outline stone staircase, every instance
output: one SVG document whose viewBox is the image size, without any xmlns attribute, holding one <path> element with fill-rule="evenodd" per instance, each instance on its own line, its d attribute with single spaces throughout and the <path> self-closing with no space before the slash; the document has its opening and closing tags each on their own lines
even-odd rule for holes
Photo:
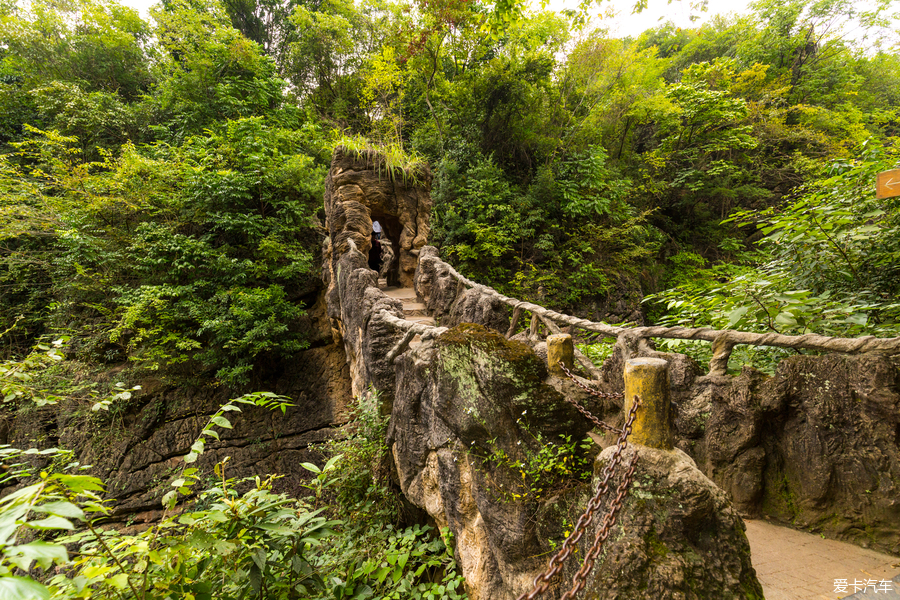
<svg viewBox="0 0 900 600">
<path fill-rule="evenodd" d="M 434 319 L 426 314 L 426 308 L 425 304 L 419 302 L 413 288 L 409 288 L 387 287 L 385 279 L 379 279 L 379 285 L 384 293 L 390 297 L 400 300 L 403 304 L 404 318 L 409 321 L 429 325 L 435 325 Z M 421 344 L 420 337 L 417 335 L 410 344 L 410 348 L 415 348 Z"/>
</svg>

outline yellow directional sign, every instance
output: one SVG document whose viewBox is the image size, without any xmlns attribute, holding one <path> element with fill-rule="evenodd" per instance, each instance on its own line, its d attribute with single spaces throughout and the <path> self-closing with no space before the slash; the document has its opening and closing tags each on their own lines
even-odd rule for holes
<svg viewBox="0 0 900 600">
<path fill-rule="evenodd" d="M 878 199 L 890 198 L 891 197 L 900 196 L 900 169 L 885 171 L 878 174 L 876 178 L 876 195 Z"/>
</svg>

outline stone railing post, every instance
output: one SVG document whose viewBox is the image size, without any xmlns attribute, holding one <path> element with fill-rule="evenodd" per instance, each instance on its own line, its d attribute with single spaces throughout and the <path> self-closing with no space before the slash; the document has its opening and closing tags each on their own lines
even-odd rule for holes
<svg viewBox="0 0 900 600">
<path fill-rule="evenodd" d="M 655 358 L 634 358 L 626 361 L 624 372 L 625 390 L 625 414 L 631 409 L 635 395 L 641 399 L 641 405 L 637 412 L 630 441 L 657 449 L 670 450 L 674 448 L 674 438 L 669 397 L 668 364 L 666 360 Z"/>
<path fill-rule="evenodd" d="M 548 365 L 548 369 L 551 375 L 560 378 L 566 378 L 565 374 L 559 366 L 561 362 L 571 372 L 574 368 L 574 345 L 571 335 L 567 334 L 555 334 L 547 337 L 546 339 L 548 355 L 547 354 Z"/>
</svg>

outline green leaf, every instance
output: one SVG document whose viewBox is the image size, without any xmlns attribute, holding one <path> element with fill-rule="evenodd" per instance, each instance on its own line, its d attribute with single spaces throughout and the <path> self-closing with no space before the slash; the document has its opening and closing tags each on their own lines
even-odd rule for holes
<svg viewBox="0 0 900 600">
<path fill-rule="evenodd" d="M 845 321 L 848 323 L 865 326 L 868 320 L 868 316 L 864 313 L 855 313 L 846 317 Z"/>
<path fill-rule="evenodd" d="M 105 583 L 119 590 L 124 590 L 128 585 L 128 576 L 124 573 L 120 573 L 105 580 Z"/>
<path fill-rule="evenodd" d="M 86 491 L 104 491 L 103 483 L 99 478 L 83 475 L 75 475 L 61 474 L 57 473 L 50 476 L 49 480 L 57 480 L 74 493 L 79 494 Z"/>
<path fill-rule="evenodd" d="M 750 307 L 748 306 L 741 306 L 736 308 L 729 313 L 728 320 L 728 326 L 732 327 L 736 324 L 745 316 L 748 311 Z"/>
<path fill-rule="evenodd" d="M 36 562 L 43 569 L 49 568 L 53 562 L 64 563 L 68 560 L 67 550 L 64 546 L 57 544 L 52 544 L 41 541 L 37 541 L 26 544 L 12 547 L 6 551 L 8 556 L 12 556 L 19 555 L 24 561 L 14 560 L 18 566 L 24 570 L 28 570 L 32 562 Z"/>
<path fill-rule="evenodd" d="M 224 417 L 220 415 L 216 415 L 211 418 L 211 422 L 223 428 L 228 429 L 232 429 L 232 425 L 230 421 Z"/>
<path fill-rule="evenodd" d="M 56 516 L 51 516 L 44 519 L 29 522 L 27 525 L 32 528 L 37 529 L 49 530 L 52 529 L 59 529 L 74 530 L 74 525 L 68 519 Z"/>
<path fill-rule="evenodd" d="M 50 596 L 49 590 L 44 586 L 26 577 L 6 576 L 0 577 L 0 598 L 7 600 L 48 600 Z"/>
<path fill-rule="evenodd" d="M 789 312 L 780 312 L 775 318 L 775 322 L 781 325 L 790 326 L 795 326 L 798 324 L 793 314 Z"/>
<path fill-rule="evenodd" d="M 164 508 L 170 509 L 174 506 L 177 501 L 177 490 L 172 490 L 164 495 L 161 502 Z"/>
<path fill-rule="evenodd" d="M 67 501 L 46 502 L 45 504 L 33 507 L 34 511 L 62 517 L 72 518 L 82 520 L 84 519 L 84 514 L 81 508 Z"/>
</svg>

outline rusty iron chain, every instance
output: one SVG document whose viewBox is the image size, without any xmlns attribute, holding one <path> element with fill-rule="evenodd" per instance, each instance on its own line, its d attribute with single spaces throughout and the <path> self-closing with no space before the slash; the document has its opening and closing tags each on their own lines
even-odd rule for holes
<svg viewBox="0 0 900 600">
<path fill-rule="evenodd" d="M 622 430 L 606 423 L 602 421 L 591 413 L 579 403 L 573 399 L 566 397 L 565 399 L 577 409 L 581 413 L 598 427 L 612 433 L 619 434 Z M 610 394 L 591 389 L 575 379 L 575 376 L 560 361 L 559 365 L 563 371 L 577 386 L 596 396 L 603 398 L 611 398 L 609 397 L 623 398 L 625 394 Z"/>
<path fill-rule="evenodd" d="M 550 559 L 547 569 L 533 580 L 533 589 L 519 596 L 516 600 L 533 600 L 544 593 L 549 588 L 551 580 L 559 574 L 562 569 L 564 561 L 572 555 L 575 546 L 580 540 L 586 529 L 593 521 L 594 515 L 601 505 L 603 497 L 608 490 L 609 484 L 621 460 L 621 456 L 627 445 L 627 438 L 631 433 L 637 410 L 640 405 L 640 397 L 635 397 L 624 426 L 617 441 L 616 448 L 603 472 L 603 478 L 594 497 L 589 501 L 585 512 L 578 519 L 571 535 L 564 541 L 561 550 Z"/>
<path fill-rule="evenodd" d="M 624 399 L 624 393 L 620 392 L 614 392 L 610 393 L 606 392 L 602 392 L 589 387 L 577 380 L 575 375 L 560 361 L 559 366 L 563 371 L 576 385 L 595 397 L 606 399 Z"/>
<path fill-rule="evenodd" d="M 585 557 L 584 562 L 579 570 L 573 578 L 574 585 L 567 593 L 562 596 L 561 600 L 572 600 L 576 594 L 584 588 L 587 576 L 590 572 L 600 551 L 616 521 L 617 514 L 627 493 L 634 476 L 639 453 L 635 452 L 630 463 L 629 468 L 617 489 L 617 494 L 610 507 L 609 511 L 604 518 L 603 522 L 595 537 L 592 547 Z"/>
</svg>

